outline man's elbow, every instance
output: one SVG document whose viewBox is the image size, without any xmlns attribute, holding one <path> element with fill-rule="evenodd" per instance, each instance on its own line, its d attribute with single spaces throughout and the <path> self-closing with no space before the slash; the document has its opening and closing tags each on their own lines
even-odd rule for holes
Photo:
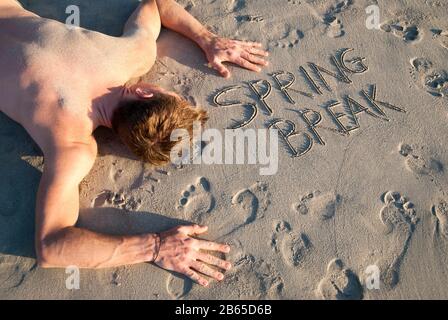
<svg viewBox="0 0 448 320">
<path fill-rule="evenodd" d="M 37 265 L 41 268 L 50 268 L 55 267 L 55 265 L 52 253 L 51 254 L 51 249 L 45 244 L 43 240 L 39 240 L 36 244 L 36 255 Z"/>
<path fill-rule="evenodd" d="M 54 266 L 50 263 L 50 260 L 45 257 L 41 256 L 43 255 L 38 255 L 37 258 L 37 266 L 44 269 L 51 268 Z"/>
</svg>

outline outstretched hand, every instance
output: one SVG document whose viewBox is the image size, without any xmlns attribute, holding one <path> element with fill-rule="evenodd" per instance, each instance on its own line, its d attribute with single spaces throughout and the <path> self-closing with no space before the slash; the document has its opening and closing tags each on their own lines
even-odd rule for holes
<svg viewBox="0 0 448 320">
<path fill-rule="evenodd" d="M 228 68 L 222 62 L 230 62 L 252 71 L 260 72 L 262 67 L 268 65 L 268 61 L 264 60 L 270 54 L 261 48 L 262 44 L 258 43 L 227 39 L 216 36 L 212 36 L 202 47 L 206 55 L 209 62 L 209 66 L 218 71 L 224 78 L 229 78 L 231 74 Z"/>
<path fill-rule="evenodd" d="M 225 253 L 230 252 L 230 247 L 227 245 L 204 240 L 200 240 L 190 237 L 192 236 L 202 234 L 206 232 L 208 228 L 205 226 L 192 225 L 194 226 L 179 226 L 160 234 L 160 246 L 158 255 L 154 263 L 164 269 L 174 271 L 185 275 L 193 280 L 203 286 L 208 286 L 209 282 L 202 276 L 205 275 L 220 281 L 224 279 L 224 275 L 210 266 L 214 266 L 224 270 L 229 270 L 231 267 L 231 263 L 201 251 L 201 250 L 214 251 Z"/>
</svg>

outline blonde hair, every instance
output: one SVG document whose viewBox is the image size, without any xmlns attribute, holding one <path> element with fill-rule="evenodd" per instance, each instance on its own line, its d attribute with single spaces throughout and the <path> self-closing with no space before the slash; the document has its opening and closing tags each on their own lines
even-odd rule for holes
<svg viewBox="0 0 448 320">
<path fill-rule="evenodd" d="M 170 162 L 170 156 L 171 150 L 181 141 L 171 141 L 171 133 L 177 129 L 183 129 L 189 132 L 190 137 L 193 137 L 193 124 L 198 121 L 203 125 L 208 119 L 207 112 L 200 108 L 190 106 L 187 101 L 165 94 L 156 94 L 151 99 L 126 101 L 121 103 L 113 114 L 112 125 L 114 130 L 120 137 L 123 142 L 130 148 L 133 153 L 141 159 L 155 166 L 163 166 Z"/>
</svg>

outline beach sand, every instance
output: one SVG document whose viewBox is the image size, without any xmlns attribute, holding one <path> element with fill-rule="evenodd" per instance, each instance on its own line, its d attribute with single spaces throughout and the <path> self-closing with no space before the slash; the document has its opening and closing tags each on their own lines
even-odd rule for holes
<svg viewBox="0 0 448 320">
<path fill-rule="evenodd" d="M 44 162 L 39 149 L 20 126 L 0 113 L 0 299 L 261 299 L 448 299 L 448 147 L 448 6 L 444 0 L 277 0 L 191 0 L 179 2 L 201 21 L 222 36 L 261 42 L 270 52 L 270 66 L 258 74 L 231 66 L 232 78 L 224 79 L 207 67 L 204 55 L 192 42 L 168 30 L 163 30 L 158 42 L 159 57 L 153 70 L 142 78 L 177 92 L 193 103 L 207 109 L 210 114 L 209 128 L 224 129 L 248 118 L 248 106 L 222 107 L 212 104 L 216 94 L 230 86 L 243 86 L 225 99 L 256 103 L 259 113 L 246 128 L 263 129 L 276 120 L 292 121 L 298 134 L 289 138 L 290 145 L 303 156 L 295 157 L 283 139 L 279 143 L 279 167 L 276 175 L 262 176 L 257 165 L 198 165 L 172 166 L 156 170 L 134 159 L 109 130 L 98 129 L 99 155 L 94 168 L 81 185 L 81 208 L 79 226 L 114 234 L 133 234 L 162 231 L 181 223 L 195 222 L 209 225 L 207 239 L 231 243 L 232 251 L 228 256 L 235 266 L 221 283 L 212 281 L 210 288 L 203 288 L 180 276 L 147 264 L 95 271 L 80 270 L 80 290 L 67 290 L 65 269 L 40 269 L 35 265 L 33 245 L 34 200 Z M 25 7 L 43 16 L 66 21 L 65 8 L 72 3 L 81 6 L 81 26 L 117 36 L 137 2 L 123 0 L 21 1 Z M 322 72 L 325 82 L 320 81 L 310 67 L 310 62 L 337 74 L 331 56 L 339 57 L 347 48 L 346 62 L 359 73 L 347 72 L 350 83 Z M 248 81 L 265 80 L 271 84 L 273 90 L 266 101 L 273 111 L 272 115 L 249 88 Z M 289 92 L 295 103 L 290 102 L 271 76 L 280 71 L 291 72 L 297 79 Z M 366 8 L 371 4 L 379 6 L 381 29 L 366 28 Z M 374 269 L 380 272 L 379 290 L 372 288 L 368 283 Z M 350 117 L 350 105 L 359 112 L 359 105 L 347 103 L 347 96 L 369 109 Z M 304 115 L 315 121 L 320 115 L 321 120 L 315 132 L 305 124 Z M 362 93 L 362 89 L 371 97 L 376 86 L 377 110 Z M 304 76 L 301 66 L 315 79 L 316 89 Z M 347 115 L 339 118 L 343 128 L 328 110 Z M 342 104 L 333 108 L 327 107 L 338 100 Z M 313 93 L 313 98 L 297 92 Z M 369 69 L 364 71 L 359 60 Z"/>
</svg>

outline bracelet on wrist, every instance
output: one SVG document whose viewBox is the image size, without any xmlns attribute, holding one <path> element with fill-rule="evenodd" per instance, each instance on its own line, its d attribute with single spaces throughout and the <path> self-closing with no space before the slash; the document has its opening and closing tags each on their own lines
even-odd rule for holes
<svg viewBox="0 0 448 320">
<path fill-rule="evenodd" d="M 153 257 L 152 262 L 155 262 L 157 259 L 160 251 L 161 243 L 161 238 L 159 233 L 155 233 L 155 240 L 154 253 Z"/>
</svg>

